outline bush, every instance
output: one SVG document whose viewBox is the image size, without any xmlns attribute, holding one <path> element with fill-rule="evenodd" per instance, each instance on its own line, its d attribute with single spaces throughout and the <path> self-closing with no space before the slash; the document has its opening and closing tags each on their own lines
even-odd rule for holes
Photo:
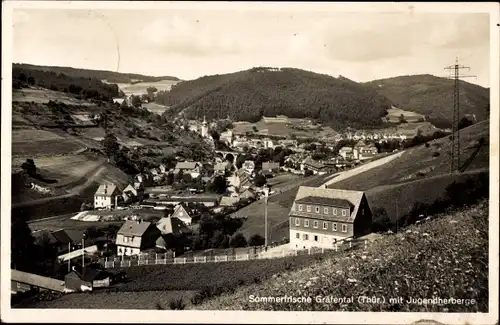
<svg viewBox="0 0 500 325">
<path fill-rule="evenodd" d="M 236 233 L 231 239 L 230 244 L 231 247 L 236 248 L 241 247 L 245 247 L 247 246 L 247 242 L 245 237 L 240 233 Z"/>
<path fill-rule="evenodd" d="M 171 310 L 184 310 L 186 306 L 182 298 L 177 298 L 179 299 L 173 299 L 169 302 L 169 306 Z"/>
<path fill-rule="evenodd" d="M 251 236 L 248 242 L 248 245 L 251 246 L 261 246 L 265 244 L 265 238 L 262 236 L 258 234 L 255 234 Z"/>
</svg>

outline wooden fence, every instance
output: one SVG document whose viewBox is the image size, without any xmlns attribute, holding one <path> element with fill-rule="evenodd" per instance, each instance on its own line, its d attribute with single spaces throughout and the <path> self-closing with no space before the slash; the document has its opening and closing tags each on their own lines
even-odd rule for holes
<svg viewBox="0 0 500 325">
<path fill-rule="evenodd" d="M 365 241 L 351 241 L 336 245 L 332 248 L 313 248 L 298 250 L 284 250 L 276 252 L 264 252 L 253 254 L 217 255 L 193 256 L 179 257 L 167 256 L 167 254 L 155 254 L 154 258 L 146 258 L 139 256 L 136 258 L 121 259 L 121 257 L 115 258 L 111 260 L 106 260 L 103 264 L 105 268 L 122 268 L 145 265 L 166 265 L 177 264 L 200 263 L 211 263 L 265 259 L 283 258 L 289 256 L 310 255 L 323 254 L 327 252 L 338 252 L 348 250 L 357 247 L 366 246 L 368 241 L 364 240 Z"/>
</svg>

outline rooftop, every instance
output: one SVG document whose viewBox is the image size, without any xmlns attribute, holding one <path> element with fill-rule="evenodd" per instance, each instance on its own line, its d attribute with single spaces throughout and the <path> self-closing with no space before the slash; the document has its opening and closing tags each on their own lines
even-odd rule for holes
<svg viewBox="0 0 500 325">
<path fill-rule="evenodd" d="M 151 224 L 150 222 L 140 221 L 133 221 L 127 220 L 120 229 L 117 233 L 118 234 L 129 236 L 142 236 Z"/>
<path fill-rule="evenodd" d="M 296 201 L 296 203 L 303 204 L 310 204 L 326 206 L 330 206 L 342 208 L 351 208 L 354 206 L 348 200 L 344 199 L 331 198 L 315 196 L 308 196 L 303 198 Z"/>
</svg>

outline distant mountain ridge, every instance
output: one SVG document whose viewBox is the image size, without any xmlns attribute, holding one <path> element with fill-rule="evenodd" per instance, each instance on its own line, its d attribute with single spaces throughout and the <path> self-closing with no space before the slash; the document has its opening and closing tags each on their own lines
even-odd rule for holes
<svg viewBox="0 0 500 325">
<path fill-rule="evenodd" d="M 13 63 L 13 68 L 22 68 L 26 70 L 35 70 L 49 72 L 53 72 L 59 74 L 61 73 L 71 77 L 95 78 L 101 80 L 105 80 L 110 83 L 131 83 L 137 80 L 140 80 L 146 82 L 154 82 L 164 80 L 168 80 L 179 81 L 179 78 L 172 76 L 148 76 L 140 74 L 128 73 L 124 73 L 102 70 L 96 70 L 67 67 L 53 66 L 43 66 L 28 64 Z"/>
<path fill-rule="evenodd" d="M 389 99 L 400 108 L 418 113 L 426 116 L 428 121 L 439 127 L 450 127 L 452 122 L 453 114 L 453 93 L 454 81 L 446 78 L 442 78 L 427 74 L 421 75 L 410 75 L 370 81 L 363 84 Z M 489 118 L 489 88 L 484 88 L 480 86 L 463 81 L 460 81 L 460 112 L 461 116 L 468 114 L 474 114 L 478 121 L 484 120 Z"/>
<path fill-rule="evenodd" d="M 341 129 L 347 127 L 376 127 L 383 123 L 381 118 L 390 107 L 391 102 L 371 88 L 343 77 L 335 78 L 331 76 L 293 68 L 271 68 L 259 67 L 233 73 L 218 75 L 205 76 L 194 80 L 178 82 L 170 91 L 158 93 L 157 103 L 172 107 L 174 113 L 181 113 L 188 117 L 224 118 L 229 115 L 234 120 L 254 122 L 265 116 L 285 115 L 289 117 L 315 119 L 326 125 Z"/>
</svg>

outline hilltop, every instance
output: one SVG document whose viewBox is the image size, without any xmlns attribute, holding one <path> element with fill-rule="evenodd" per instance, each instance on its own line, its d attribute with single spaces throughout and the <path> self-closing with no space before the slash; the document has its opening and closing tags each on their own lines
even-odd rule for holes
<svg viewBox="0 0 500 325">
<path fill-rule="evenodd" d="M 105 80 L 109 83 L 131 83 L 140 81 L 145 82 L 153 82 L 165 80 L 179 81 L 179 78 L 172 76 L 148 76 L 140 74 L 128 73 L 124 73 L 102 70 L 94 70 L 68 67 L 50 66 L 43 66 L 27 64 L 13 64 L 13 69 L 19 69 L 31 71 L 40 71 L 51 72 L 57 74 L 63 74 L 70 77 L 79 78 L 89 78 L 101 80 Z"/>
<path fill-rule="evenodd" d="M 422 75 L 401 76 L 392 78 L 375 80 L 363 84 L 374 90 L 394 103 L 397 107 L 418 113 L 426 116 L 428 121 L 438 127 L 442 127 L 446 128 L 451 127 L 453 110 L 453 93 L 454 81 L 450 79 L 442 78 L 426 74 Z M 477 121 L 485 120 L 489 118 L 489 89 L 460 80 L 460 105 L 461 115 L 468 114 L 475 114 Z"/>
<path fill-rule="evenodd" d="M 183 81 L 173 86 L 169 92 L 159 92 L 157 99 L 158 103 L 172 107 L 175 113 L 182 113 L 189 117 L 225 118 L 229 115 L 233 120 L 255 122 L 266 116 L 284 115 L 294 118 L 310 118 L 315 119 L 323 124 L 336 128 L 355 127 L 374 127 L 382 124 L 381 117 L 385 116 L 387 110 L 390 106 L 390 102 L 370 88 L 343 77 L 335 78 L 330 76 L 292 68 L 275 69 L 271 68 L 255 68 L 228 74 L 206 76 L 190 81 Z"/>
<path fill-rule="evenodd" d="M 241 287 L 235 293 L 225 294 L 211 300 L 193 309 L 216 310 L 269 310 L 292 311 L 349 311 L 440 312 L 486 312 L 488 308 L 488 201 L 484 200 L 473 207 L 452 213 L 430 217 L 421 224 L 411 226 L 397 234 L 385 235 L 363 247 L 324 256 L 324 260 L 296 271 L 284 272 L 259 284 L 253 284 Z M 467 305 L 448 303 L 443 305 L 433 304 L 407 304 L 406 300 L 411 297 L 416 298 L 439 298 L 474 299 L 476 303 Z M 285 295 L 295 297 L 311 297 L 312 303 L 295 303 L 252 302 L 249 297 L 285 297 Z M 357 298 L 362 296 L 369 297 L 386 297 L 383 303 L 360 303 Z M 318 302 L 315 297 L 329 297 L 334 298 L 353 297 L 353 302 L 326 301 Z M 402 302 L 389 301 L 388 298 L 402 297 Z"/>
</svg>

